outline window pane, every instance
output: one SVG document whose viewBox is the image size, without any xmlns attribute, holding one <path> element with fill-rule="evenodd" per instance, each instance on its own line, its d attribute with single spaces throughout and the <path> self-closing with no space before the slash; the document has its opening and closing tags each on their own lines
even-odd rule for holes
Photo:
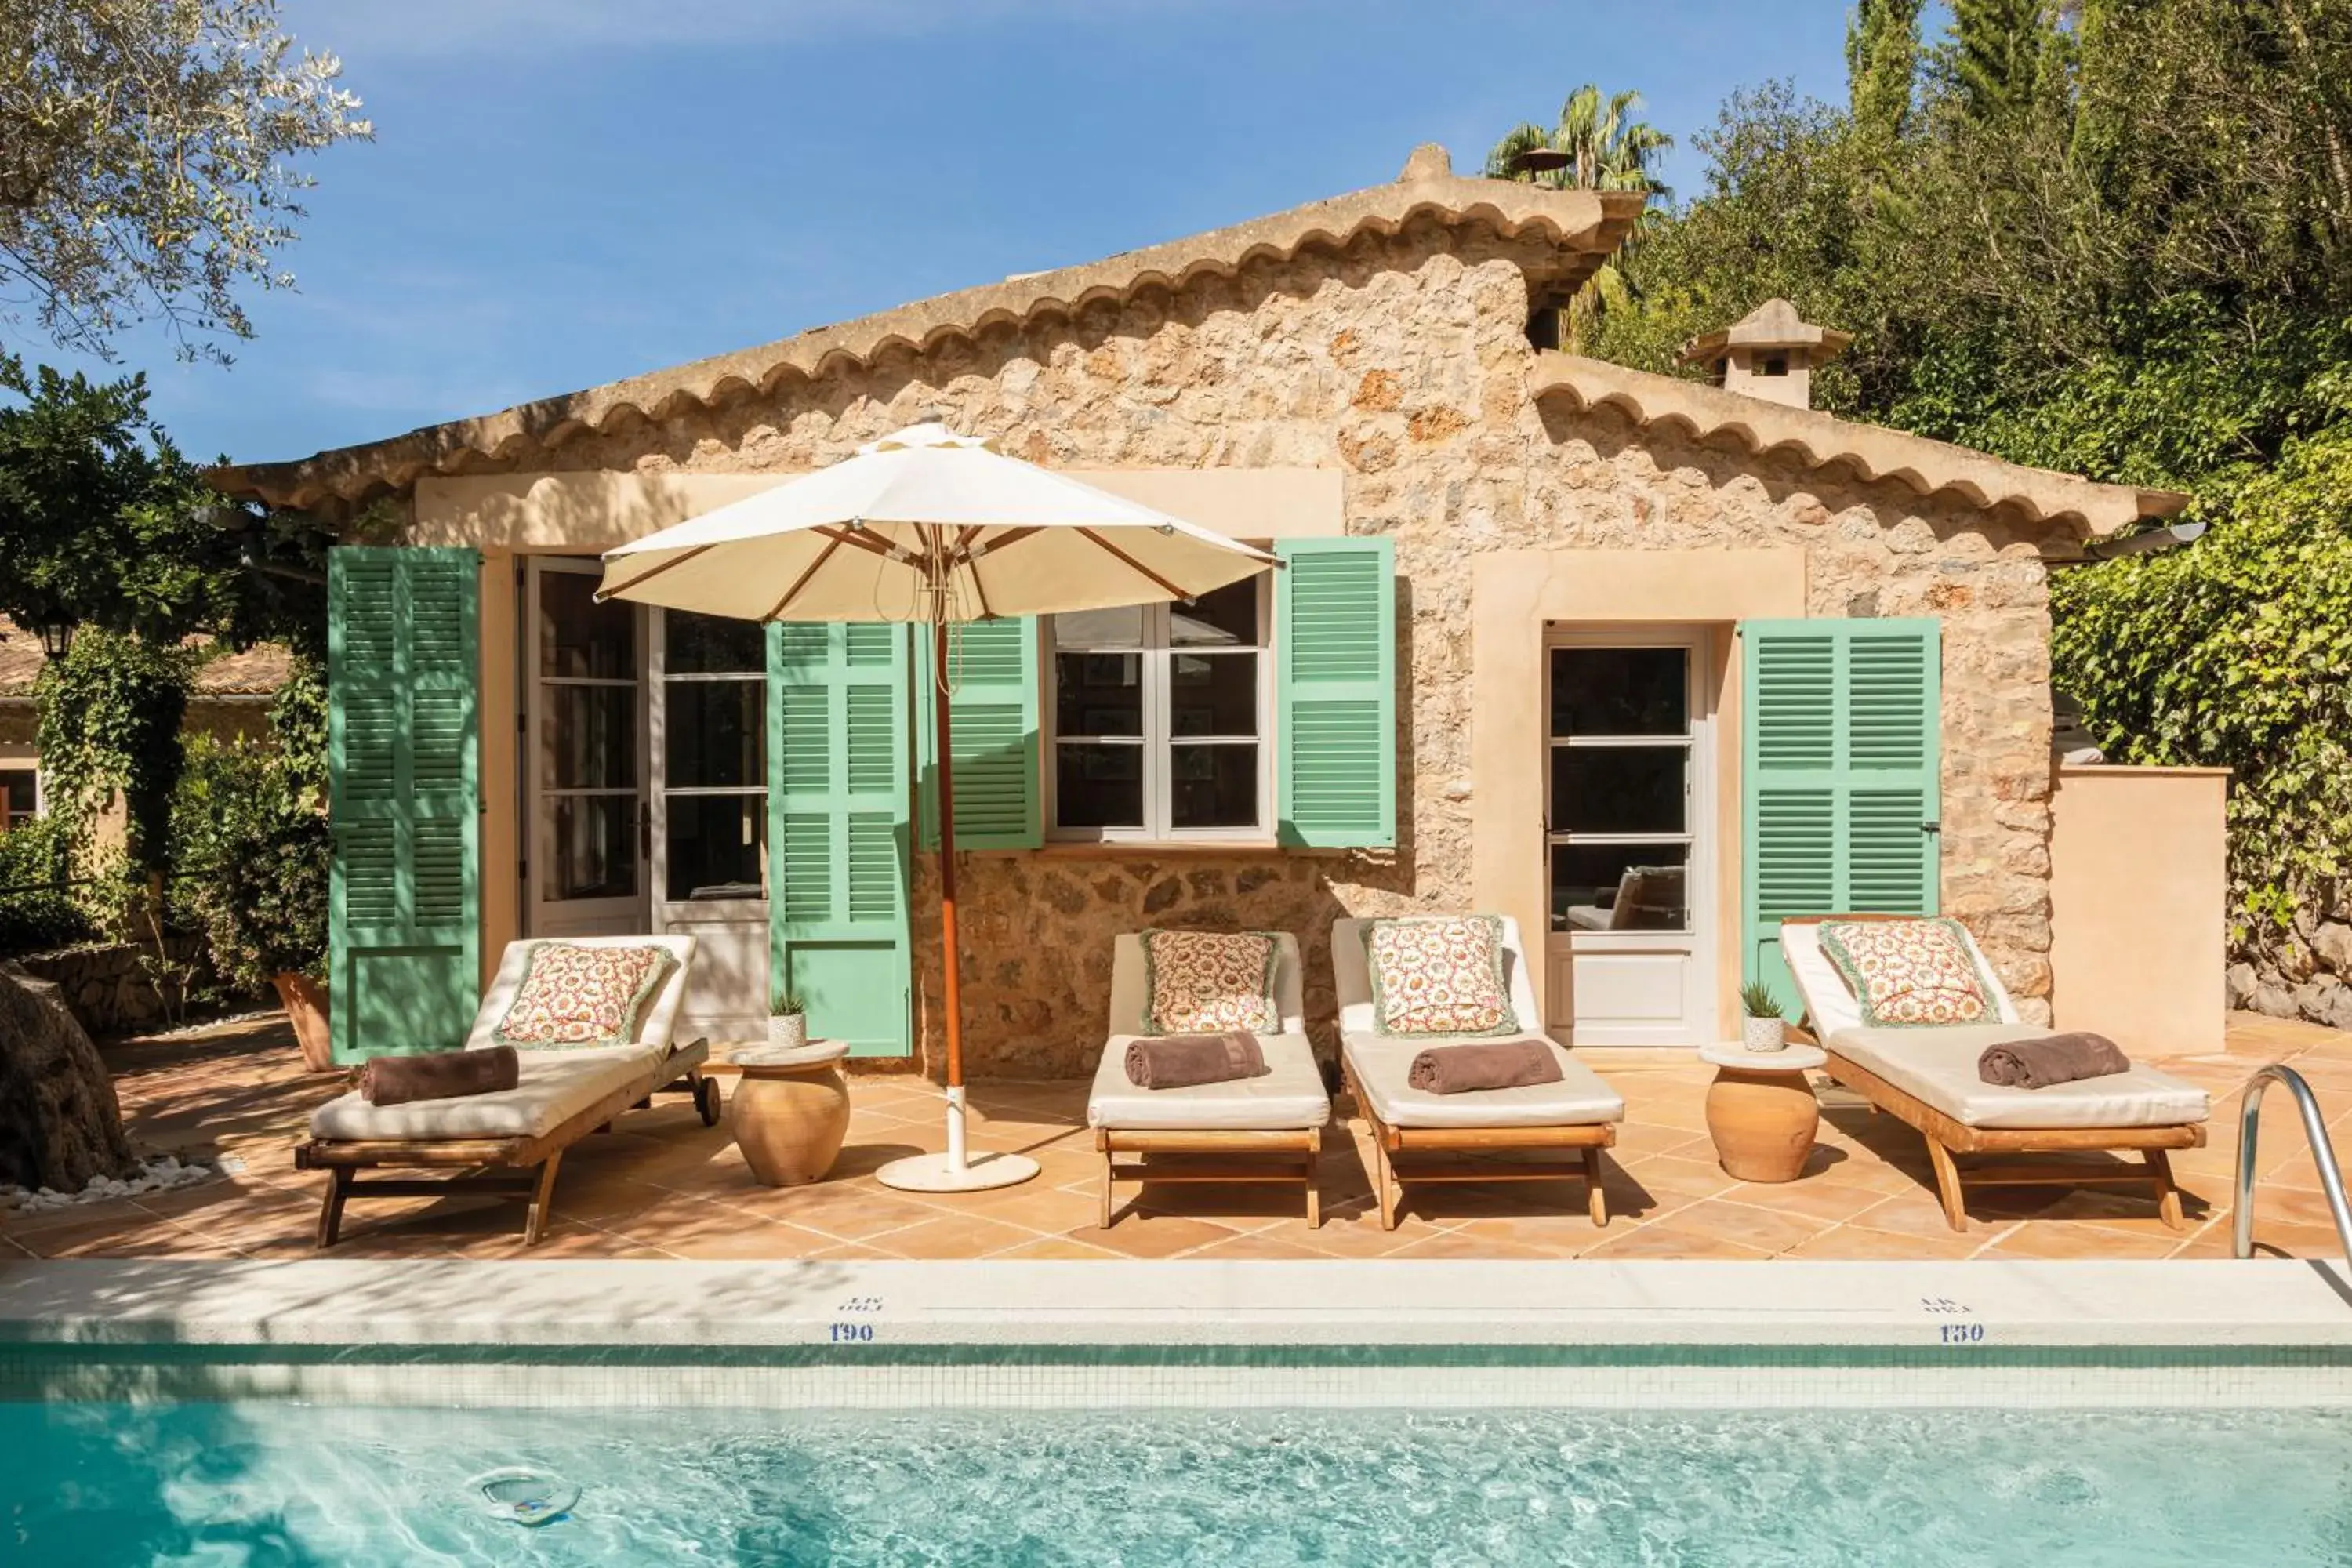
<svg viewBox="0 0 2352 1568">
<path fill-rule="evenodd" d="M 1175 744 L 1170 749 L 1171 826 L 1181 829 L 1217 827 L 1255 828 L 1259 826 L 1257 746 L 1245 744 L 1225 745 Z"/>
<path fill-rule="evenodd" d="M 541 784 L 548 788 L 632 788 L 636 784 L 635 690 L 634 687 L 542 685 L 543 716 L 541 722 Z"/>
<path fill-rule="evenodd" d="M 1142 748 L 1139 745 L 1062 744 L 1055 746 L 1057 826 L 1076 828 L 1142 826 L 1143 820 Z"/>
<path fill-rule="evenodd" d="M 1551 654 L 1551 733 L 1555 736 L 1681 735 L 1688 733 L 1688 648 L 1681 647 L 1586 648 L 1555 648 Z"/>
<path fill-rule="evenodd" d="M 19 821 L 35 816 L 37 809 L 37 773 L 33 770 L 13 770 L 0 771 L 0 808 L 4 808 L 5 820 Z"/>
<path fill-rule="evenodd" d="M 1207 655 L 1173 653 L 1169 656 L 1171 688 L 1171 732 L 1176 736 L 1254 736 L 1257 735 L 1258 656 L 1253 653 Z"/>
<path fill-rule="evenodd" d="M 550 571 L 539 574 L 541 676 L 554 678 L 631 679 L 635 675 L 635 605 L 621 600 L 597 604 L 593 597 L 600 578 L 593 574 Z"/>
<path fill-rule="evenodd" d="M 541 897 L 547 900 L 632 896 L 636 892 L 637 803 L 633 795 L 562 796 L 545 802 L 540 860 Z"/>
<path fill-rule="evenodd" d="M 665 784 L 682 788 L 757 786 L 764 784 L 762 700 L 765 683 L 753 681 L 666 681 Z"/>
<path fill-rule="evenodd" d="M 1055 647 L 1065 648 L 1083 648 L 1092 647 L 1130 647 L 1141 646 L 1146 606 L 1133 605 L 1056 615 L 1051 618 Z"/>
<path fill-rule="evenodd" d="M 761 794 L 732 796 L 669 796 L 667 800 L 667 896 L 672 900 L 756 900 L 763 897 L 765 798 Z"/>
<path fill-rule="evenodd" d="M 1056 653 L 1055 658 L 1055 732 L 1062 736 L 1139 736 L 1142 735 L 1141 655 L 1129 653 Z"/>
<path fill-rule="evenodd" d="M 1580 748 L 1553 746 L 1550 828 L 1554 831 L 1611 834 L 1687 832 L 1685 776 L 1688 752 L 1683 746 Z"/>
<path fill-rule="evenodd" d="M 1204 594 L 1192 605 L 1173 604 L 1170 611 L 1170 641 L 1172 646 L 1223 646 L 1253 647 L 1259 645 L 1259 579 L 1255 577 Z"/>
<path fill-rule="evenodd" d="M 761 623 L 670 609 L 665 613 L 664 663 L 668 674 L 693 674 L 735 672 L 765 673 L 765 634 Z"/>
<path fill-rule="evenodd" d="M 1686 845 L 1610 846 L 1555 846 L 1551 852 L 1551 913 L 1554 931 L 1687 930 Z"/>
</svg>

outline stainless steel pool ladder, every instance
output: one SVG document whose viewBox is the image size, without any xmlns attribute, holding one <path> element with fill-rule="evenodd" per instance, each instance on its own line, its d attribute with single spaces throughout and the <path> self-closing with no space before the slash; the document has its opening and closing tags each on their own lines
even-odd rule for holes
<svg viewBox="0 0 2352 1568">
<path fill-rule="evenodd" d="M 2346 1257 L 2352 1258 L 2352 1214 L 2322 1113 L 2314 1093 L 2301 1075 L 2283 1063 L 2272 1063 L 2257 1070 L 2245 1085 L 2241 1117 L 2241 1131 L 2234 1187 L 2233 1255 L 2240 1259 L 2251 1257 L 2255 1158 L 2262 1097 L 2270 1082 L 2283 1083 L 2296 1103 Z"/>
</svg>

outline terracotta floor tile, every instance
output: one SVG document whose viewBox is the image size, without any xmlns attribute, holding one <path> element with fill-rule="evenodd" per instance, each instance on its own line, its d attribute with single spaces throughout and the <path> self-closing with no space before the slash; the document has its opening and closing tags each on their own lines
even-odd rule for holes
<svg viewBox="0 0 2352 1568">
<path fill-rule="evenodd" d="M 1794 1258 L 1870 1260 L 1957 1259 L 1970 1257 L 1982 1244 L 1981 1237 L 1952 1235 L 1934 1237 L 1875 1230 L 1845 1223 L 1832 1226 L 1788 1250 L 1783 1256 Z"/>
<path fill-rule="evenodd" d="M 1785 1184 L 1735 1184 L 1720 1194 L 1722 1200 L 1822 1223 L 1837 1223 L 1848 1220 L 1884 1201 L 1886 1195 L 1872 1188 L 1832 1183 L 1825 1177 L 1810 1177 Z"/>
<path fill-rule="evenodd" d="M 1602 1237 L 1580 1256 L 1594 1259 L 1667 1258 L 1767 1259 L 1770 1254 L 1706 1231 L 1685 1229 L 1671 1218 Z"/>
<path fill-rule="evenodd" d="M 792 1259 L 815 1257 L 843 1244 L 836 1238 L 796 1226 L 743 1215 L 730 1222 L 664 1237 L 633 1233 L 633 1237 L 668 1256 L 706 1259 Z"/>
<path fill-rule="evenodd" d="M 1189 1216 L 1142 1216 L 1126 1215 L 1107 1231 L 1090 1226 L 1070 1233 L 1073 1238 L 1124 1257 L 1150 1258 L 1174 1257 L 1190 1252 L 1215 1241 L 1228 1240 L 1237 1233 L 1230 1227 Z"/>
<path fill-rule="evenodd" d="M 87 1225 L 46 1226 L 19 1235 L 14 1239 L 34 1256 L 44 1258 L 110 1258 L 151 1257 L 197 1258 L 235 1257 L 236 1248 L 157 1217 L 133 1217 L 97 1221 Z"/>
<path fill-rule="evenodd" d="M 842 1241 L 867 1242 L 874 1237 L 936 1219 L 937 1210 L 872 1186 L 827 1183 L 796 1188 L 758 1189 L 745 1197 L 740 1205 L 745 1210 L 821 1232 Z"/>
<path fill-rule="evenodd" d="M 1118 1258 L 1122 1255 L 1081 1240 L 1073 1236 L 1056 1236 L 1033 1240 L 993 1256 L 1008 1259 L 1060 1260 L 1094 1260 Z M 1279 1256 L 1297 1256 L 1286 1250 Z M 1213 1242 L 1212 1248 L 1224 1244 Z"/>
<path fill-rule="evenodd" d="M 2106 1226 L 2038 1219 L 2021 1225 L 1989 1247 L 1979 1256 L 1992 1257 L 2053 1258 L 2163 1258 L 2180 1248 L 2187 1237 L 2168 1233 L 2143 1235 Z"/>
<path fill-rule="evenodd" d="M 2236 1091 L 2262 1061 L 2288 1058 L 2305 1068 L 2346 1152 L 2352 1152 L 2352 1034 L 2233 1014 L 2227 1041 L 2173 1058 L 2173 1068 L 2217 1097 L 2210 1146 L 2176 1154 L 2174 1167 L 2208 1217 L 2179 1243 L 2131 1192 L 1978 1188 L 1963 1236 L 1943 1226 L 1918 1134 L 1839 1089 L 1821 1087 L 1824 1120 L 1808 1175 L 1785 1186 L 1738 1184 L 1719 1170 L 1704 1124 L 1709 1068 L 1657 1061 L 1601 1066 L 1630 1104 L 1606 1183 L 1616 1223 L 1598 1232 L 1587 1221 L 1581 1182 L 1415 1187 L 1399 1230 L 1383 1232 L 1370 1215 L 1369 1138 L 1361 1122 L 1334 1122 L 1318 1173 L 1328 1223 L 1309 1233 L 1280 1188 L 1120 1187 L 1121 1203 L 1144 1202 L 1108 1233 L 1095 1230 L 1097 1163 L 1084 1121 L 1084 1081 L 983 1081 L 971 1089 L 974 1146 L 1026 1150 L 1042 1164 L 1035 1183 L 962 1199 L 913 1199 L 881 1188 L 872 1173 L 891 1159 L 943 1146 L 941 1091 L 915 1074 L 852 1074 L 852 1131 L 832 1180 L 802 1189 L 766 1189 L 751 1180 L 726 1127 L 707 1130 L 674 1095 L 568 1152 L 544 1256 L 636 1256 L 661 1245 L 758 1257 L 965 1255 L 1013 1236 L 997 1256 L 1160 1257 L 1568 1256 L 1748 1256 L 1771 1247 L 1800 1257 L 2098 1255 L 2170 1245 L 2185 1256 L 2226 1254 Z M 301 1075 L 282 1020 L 269 1016 L 194 1037 L 104 1047 L 131 1133 L 147 1148 L 232 1153 L 245 1167 L 236 1177 L 119 1209 L 0 1217 L 0 1256 L 42 1250 L 26 1238 L 50 1230 L 53 1248 L 307 1257 L 320 1181 L 290 1163 L 310 1109 L 338 1089 L 339 1078 Z M 520 1257 L 520 1204 L 404 1200 L 354 1203 L 337 1255 Z M 2301 1256 L 2339 1249 L 2291 1112 L 2275 1112 L 2263 1151 L 2257 1235 Z"/>
<path fill-rule="evenodd" d="M 1677 1211 L 1665 1222 L 1679 1231 L 1707 1234 L 1766 1253 L 1780 1253 L 1813 1237 L 1829 1226 L 1826 1220 L 1723 1199 L 1709 1199 Z"/>
</svg>

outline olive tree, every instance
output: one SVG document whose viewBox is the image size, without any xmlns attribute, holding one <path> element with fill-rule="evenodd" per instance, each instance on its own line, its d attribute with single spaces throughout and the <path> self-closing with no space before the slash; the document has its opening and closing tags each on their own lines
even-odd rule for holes
<svg viewBox="0 0 2352 1568">
<path fill-rule="evenodd" d="M 21 331 L 28 326 L 58 346 L 110 359 L 114 334 L 137 321 L 162 318 L 185 355 L 226 358 L 224 342 L 252 335 L 240 292 L 291 285 L 276 255 L 293 239 L 310 178 L 289 161 L 372 131 L 354 95 L 338 85 L 342 66 L 332 54 L 299 49 L 280 25 L 276 0 L 0 0 L 0 321 Z"/>
</svg>

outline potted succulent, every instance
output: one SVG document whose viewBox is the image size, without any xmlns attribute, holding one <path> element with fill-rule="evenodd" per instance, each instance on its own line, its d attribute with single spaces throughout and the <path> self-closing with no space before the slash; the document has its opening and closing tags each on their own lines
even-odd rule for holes
<svg viewBox="0 0 2352 1568">
<path fill-rule="evenodd" d="M 1748 982 L 1740 988 L 1739 995 L 1743 1015 L 1743 1043 L 1748 1050 L 1757 1052 L 1780 1051 L 1786 1047 L 1785 1022 L 1777 1001 L 1769 988 L 1760 982 Z"/>
<path fill-rule="evenodd" d="M 772 1047 L 787 1049 L 796 1049 L 805 1046 L 808 1038 L 805 1005 L 801 996 L 790 988 L 781 986 L 773 990 L 768 1027 L 769 1042 Z"/>
</svg>

